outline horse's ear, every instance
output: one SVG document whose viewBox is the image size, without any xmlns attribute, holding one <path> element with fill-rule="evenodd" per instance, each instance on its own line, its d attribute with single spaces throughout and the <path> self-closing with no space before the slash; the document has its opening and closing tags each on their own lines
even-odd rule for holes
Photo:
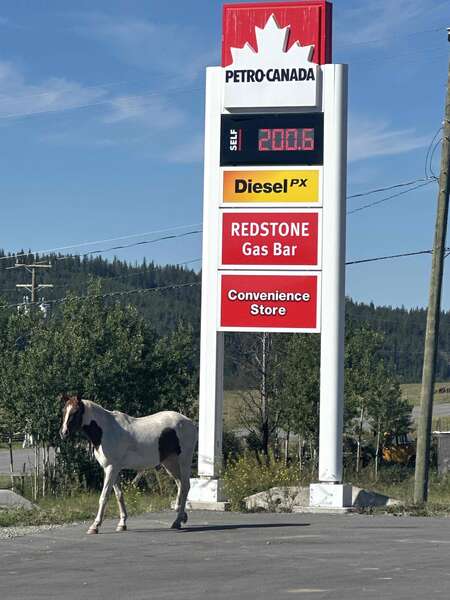
<svg viewBox="0 0 450 600">
<path fill-rule="evenodd" d="M 57 400 L 63 405 L 66 403 L 69 398 L 67 394 L 66 393 L 62 393 L 57 396 Z"/>
<path fill-rule="evenodd" d="M 82 394 L 78 393 L 77 392 L 76 398 L 78 403 L 80 403 L 82 399 Z"/>
</svg>

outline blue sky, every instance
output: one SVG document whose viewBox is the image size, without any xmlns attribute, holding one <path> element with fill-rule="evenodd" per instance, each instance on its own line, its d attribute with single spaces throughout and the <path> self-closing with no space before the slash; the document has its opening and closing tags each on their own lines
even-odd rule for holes
<svg viewBox="0 0 450 600">
<path fill-rule="evenodd" d="M 202 162 L 204 86 L 204 66 L 220 64 L 221 2 L 214 0 L 158 2 L 149 0 L 45 1 L 5 0 L 0 7 L 0 133 L 2 210 L 0 246 L 12 252 L 24 247 L 37 250 L 169 229 L 179 233 L 196 229 L 202 218 Z M 334 4 L 334 61 L 350 63 L 349 115 L 350 119 L 348 194 L 425 177 L 425 156 L 430 142 L 442 121 L 449 47 L 445 29 L 450 23 L 450 0 L 337 0 Z M 348 217 L 348 260 L 426 249 L 432 246 L 437 187 L 434 183 Z M 347 294 L 360 301 L 407 307 L 426 305 L 431 257 L 427 256 L 348 267 Z M 201 236 L 196 235 L 115 253 L 121 258 L 140 262 L 144 256 L 160 263 L 189 261 L 201 256 Z M 350 210 L 389 194 L 349 200 Z M 450 309 L 449 270 L 444 283 L 444 308 Z M 432 164 L 435 172 L 439 170 L 439 147 Z M 145 234 L 123 241 L 127 243 L 153 237 Z"/>
</svg>

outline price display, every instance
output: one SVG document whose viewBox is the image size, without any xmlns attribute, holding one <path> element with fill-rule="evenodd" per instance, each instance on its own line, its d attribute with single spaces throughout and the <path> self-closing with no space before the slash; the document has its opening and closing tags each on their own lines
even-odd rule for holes
<svg viewBox="0 0 450 600">
<path fill-rule="evenodd" d="M 294 114 L 281 114 L 222 115 L 221 130 L 221 166 L 246 165 L 323 165 L 323 113 L 306 113 Z"/>
</svg>

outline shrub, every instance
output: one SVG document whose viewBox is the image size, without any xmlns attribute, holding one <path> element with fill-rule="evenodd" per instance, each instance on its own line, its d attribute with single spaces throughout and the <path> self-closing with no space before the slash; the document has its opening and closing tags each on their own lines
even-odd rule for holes
<svg viewBox="0 0 450 600">
<path fill-rule="evenodd" d="M 300 484 L 300 473 L 298 463 L 292 463 L 287 466 L 282 462 L 276 460 L 272 453 L 268 457 L 261 455 L 247 452 L 236 459 L 228 463 L 223 475 L 225 490 L 227 496 L 232 510 L 244 510 L 244 504 L 243 500 L 246 496 L 278 486 L 291 486 Z"/>
</svg>

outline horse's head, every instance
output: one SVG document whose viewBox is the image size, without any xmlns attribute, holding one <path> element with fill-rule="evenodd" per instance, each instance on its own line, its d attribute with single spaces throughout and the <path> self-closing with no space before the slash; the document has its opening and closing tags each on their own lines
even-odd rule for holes
<svg viewBox="0 0 450 600">
<path fill-rule="evenodd" d="M 60 435 L 61 439 L 65 439 L 70 435 L 80 430 L 82 426 L 84 409 L 84 405 L 80 395 L 69 396 L 69 395 L 64 394 L 60 397 L 63 403 L 62 418 L 62 424 L 60 430 Z"/>
</svg>

